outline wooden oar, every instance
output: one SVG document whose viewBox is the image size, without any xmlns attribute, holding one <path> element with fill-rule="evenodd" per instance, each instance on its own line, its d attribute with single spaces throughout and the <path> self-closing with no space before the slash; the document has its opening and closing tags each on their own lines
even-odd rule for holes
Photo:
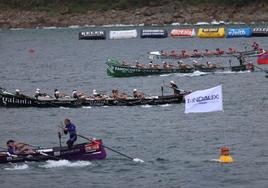
<svg viewBox="0 0 268 188">
<path fill-rule="evenodd" d="M 120 152 L 107 146 L 103 145 L 102 144 L 103 147 L 108 149 L 116 153 L 129 159 L 134 161 L 135 162 L 144 162 L 144 161 L 138 158 L 134 158 Z M 86 140 L 93 142 L 95 142 L 94 139 L 85 137 L 85 136 L 78 134 L 76 135 Z"/>
</svg>

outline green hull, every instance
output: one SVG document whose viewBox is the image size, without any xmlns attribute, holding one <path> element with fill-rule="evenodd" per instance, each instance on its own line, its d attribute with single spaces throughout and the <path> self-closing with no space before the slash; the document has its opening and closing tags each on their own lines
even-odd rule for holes
<svg viewBox="0 0 268 188">
<path fill-rule="evenodd" d="M 106 63 L 108 66 L 107 71 L 107 75 L 115 77 L 124 77 L 139 76 L 158 75 L 162 74 L 179 73 L 192 73 L 195 71 L 206 72 L 227 71 L 237 72 L 240 71 L 246 71 L 251 70 L 249 71 L 254 71 L 254 67 L 250 68 L 249 69 L 247 65 L 240 65 L 236 66 L 224 67 L 208 68 L 204 66 L 205 67 L 197 67 L 189 69 L 178 69 L 180 68 L 174 69 L 176 68 L 170 69 L 164 69 L 144 68 L 139 68 L 128 66 L 124 66 L 116 60 L 112 59 L 108 59 Z"/>
<path fill-rule="evenodd" d="M 138 68 L 134 67 L 126 66 L 121 65 L 117 60 L 112 59 L 108 59 L 106 64 L 108 65 L 107 71 L 107 75 L 115 77 L 124 77 L 139 76 L 158 75 L 162 74 L 179 73 L 193 73 L 194 71 L 194 69 L 193 68 L 189 69 L 161 69 L 143 68 Z"/>
</svg>

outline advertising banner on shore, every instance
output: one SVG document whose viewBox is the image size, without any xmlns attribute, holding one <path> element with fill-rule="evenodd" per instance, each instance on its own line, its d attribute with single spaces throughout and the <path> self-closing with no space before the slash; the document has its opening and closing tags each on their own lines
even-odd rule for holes
<svg viewBox="0 0 268 188">
<path fill-rule="evenodd" d="M 193 28 L 184 28 L 182 29 L 173 29 L 171 30 L 171 34 L 169 34 L 173 37 L 192 37 L 196 35 L 195 33 L 195 29 Z"/>
</svg>

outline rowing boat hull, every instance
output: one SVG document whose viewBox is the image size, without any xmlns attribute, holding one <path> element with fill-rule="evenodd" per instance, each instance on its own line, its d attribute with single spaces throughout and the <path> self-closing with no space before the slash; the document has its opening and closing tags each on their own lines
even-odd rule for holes
<svg viewBox="0 0 268 188">
<path fill-rule="evenodd" d="M 58 147 L 35 150 L 38 152 L 36 154 L 28 155 L 22 155 L 12 156 L 5 153 L 7 152 L 2 152 L 0 155 L 0 163 L 14 163 L 30 161 L 40 162 L 50 160 L 61 160 L 63 159 L 72 161 L 81 160 L 86 161 L 97 160 L 101 160 L 106 158 L 106 152 L 102 144 L 102 140 L 97 140 L 97 142 L 91 143 L 84 143 L 75 145 L 71 148 L 65 147 Z"/>
<path fill-rule="evenodd" d="M 250 51 L 245 51 L 229 54 L 231 53 L 217 54 L 211 54 L 205 55 L 207 54 L 197 55 L 187 55 L 189 56 L 174 55 L 162 54 L 158 51 L 154 52 L 150 52 L 149 55 L 149 59 L 153 60 L 155 59 L 166 60 L 170 59 L 169 60 L 188 59 L 186 58 L 203 58 L 220 57 L 224 57 L 222 58 L 231 57 L 237 57 L 241 55 L 251 57 L 256 57 L 265 52 L 260 52 L 257 50 L 252 50 Z"/>
<path fill-rule="evenodd" d="M 139 76 L 158 75 L 162 74 L 181 73 L 193 73 L 194 71 L 207 72 L 227 71 L 231 71 L 235 72 L 239 71 L 254 70 L 248 68 L 247 65 L 243 65 L 226 67 L 221 67 L 209 68 L 206 66 L 195 66 L 194 68 L 182 69 L 175 68 L 165 69 L 144 68 L 139 68 L 126 66 L 122 66 L 117 60 L 112 59 L 108 59 L 106 63 L 108 66 L 107 71 L 107 75 L 114 77 L 126 77 Z"/>
<path fill-rule="evenodd" d="M 53 99 L 41 100 L 25 96 L 26 97 L 19 97 L 15 95 L 7 93 L 0 92 L 0 107 L 38 107 L 42 108 L 59 107 L 63 107 L 74 108 L 86 106 L 125 106 L 148 105 L 157 105 L 164 104 L 179 103 L 183 102 L 184 96 L 183 94 L 174 96 L 175 95 L 162 96 L 158 96 L 148 97 L 141 99 L 130 98 L 128 99 L 110 99 L 112 98 L 104 99 L 85 99 L 81 100 L 77 99 Z"/>
</svg>

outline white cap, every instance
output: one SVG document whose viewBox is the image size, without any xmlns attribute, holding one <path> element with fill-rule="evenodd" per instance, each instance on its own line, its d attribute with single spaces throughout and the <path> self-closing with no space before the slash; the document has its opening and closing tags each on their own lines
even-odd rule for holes
<svg viewBox="0 0 268 188">
<path fill-rule="evenodd" d="M 163 64 L 167 62 L 163 61 L 162 64 L 163 62 Z"/>
<path fill-rule="evenodd" d="M 20 92 L 20 90 L 18 89 L 15 90 L 16 92 Z"/>
<path fill-rule="evenodd" d="M 193 60 L 194 63 L 198 63 L 198 61 L 197 60 Z"/>
<path fill-rule="evenodd" d="M 171 84 L 175 84 L 175 82 L 174 81 L 170 81 Z"/>
<path fill-rule="evenodd" d="M 96 92 L 96 89 L 93 89 L 93 95 L 99 94 Z"/>
<path fill-rule="evenodd" d="M 210 60 L 209 62 L 208 60 L 207 64 L 211 64 Z"/>
<path fill-rule="evenodd" d="M 73 90 L 72 94 L 73 92 L 73 94 L 78 92 L 76 91 L 78 90 Z"/>
<path fill-rule="evenodd" d="M 133 89 L 133 92 L 136 92 L 137 90 L 138 89 Z"/>
<path fill-rule="evenodd" d="M 38 89 L 37 87 L 36 91 L 40 91 L 39 87 Z"/>
</svg>

